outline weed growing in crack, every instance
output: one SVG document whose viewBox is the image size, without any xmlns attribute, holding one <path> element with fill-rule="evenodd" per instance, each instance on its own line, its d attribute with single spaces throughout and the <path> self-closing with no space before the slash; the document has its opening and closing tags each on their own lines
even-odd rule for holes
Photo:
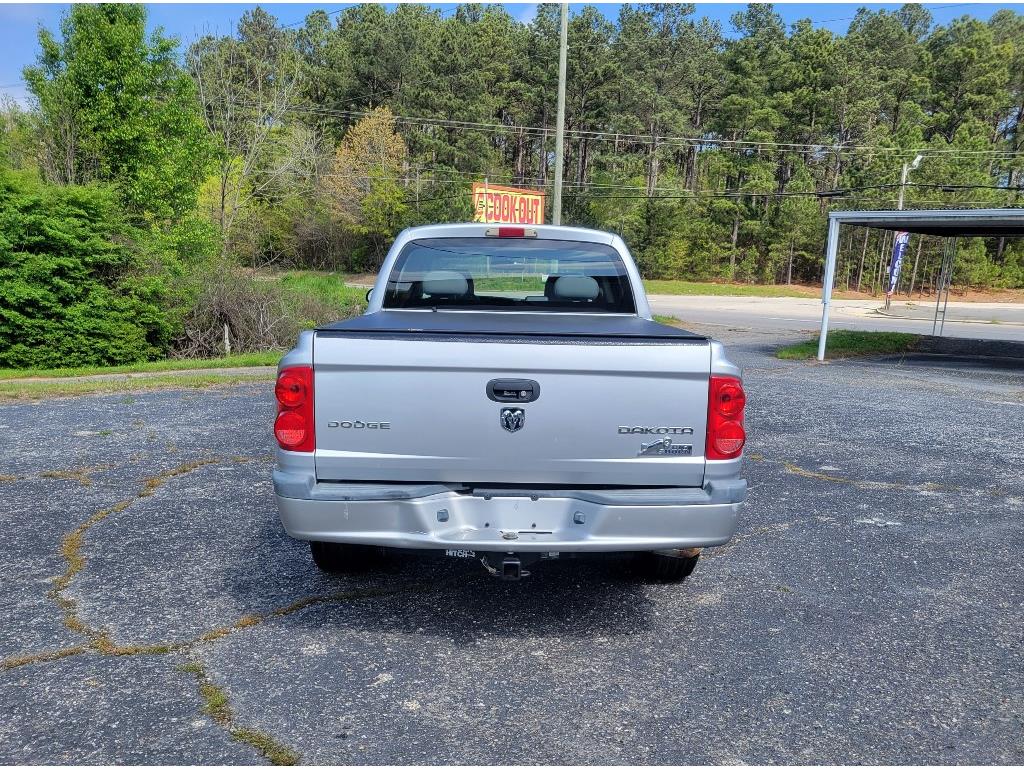
<svg viewBox="0 0 1024 768">
<path fill-rule="evenodd" d="M 50 470 L 44 471 L 39 474 L 39 478 L 76 481 L 85 488 L 92 485 L 91 474 L 108 469 L 108 465 L 99 465 L 92 467 L 87 467 L 79 469 L 59 470 Z"/>
<path fill-rule="evenodd" d="M 62 648 L 61 650 L 18 656 L 0 660 L 0 671 L 4 671 L 31 664 L 50 661 L 54 661 L 82 654 L 89 650 L 89 646 L 84 645 Z"/>
<path fill-rule="evenodd" d="M 106 632 L 88 627 L 78 616 L 77 605 L 74 600 L 66 596 L 65 592 L 75 577 L 84 567 L 86 562 L 82 550 L 85 536 L 92 527 L 108 517 L 122 512 L 138 500 L 152 495 L 168 480 L 193 471 L 201 467 L 221 461 L 215 457 L 186 463 L 146 479 L 142 488 L 137 495 L 95 513 L 62 540 L 59 551 L 66 564 L 65 572 L 53 580 L 54 586 L 48 594 L 60 607 L 64 615 L 64 624 L 71 630 L 89 638 L 94 648 L 102 653 L 114 655 L 118 647 L 110 639 Z"/>
<path fill-rule="evenodd" d="M 269 735 L 257 729 L 237 725 L 227 691 L 211 681 L 204 665 L 196 660 L 177 666 L 179 671 L 192 675 L 196 679 L 203 702 L 203 711 L 217 724 L 226 729 L 234 740 L 252 747 L 261 753 L 274 765 L 296 765 L 300 758 L 296 752 L 285 746 Z"/>
</svg>

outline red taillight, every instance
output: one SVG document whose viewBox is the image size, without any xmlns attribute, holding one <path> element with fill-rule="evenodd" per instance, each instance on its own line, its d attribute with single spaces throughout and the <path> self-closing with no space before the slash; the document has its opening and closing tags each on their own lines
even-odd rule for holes
<svg viewBox="0 0 1024 768">
<path fill-rule="evenodd" d="M 282 448 L 292 450 L 304 443 L 306 438 L 308 425 L 304 417 L 295 411 L 289 410 L 280 413 L 275 422 L 275 435 Z"/>
<path fill-rule="evenodd" d="M 295 366 L 281 370 L 275 388 L 275 394 L 278 404 L 278 412 L 274 427 L 275 437 L 282 449 L 297 452 L 314 452 L 315 445 L 313 387 L 313 372 L 310 366 Z"/>
<path fill-rule="evenodd" d="M 731 417 L 741 414 L 744 409 L 745 403 L 745 394 L 741 386 L 738 381 L 725 380 L 718 388 L 717 392 L 717 396 L 714 402 L 719 413 L 724 416 Z"/>
<path fill-rule="evenodd" d="M 304 377 L 297 375 L 294 370 L 287 370 L 280 375 L 275 386 L 275 394 L 278 402 L 283 406 L 293 408 L 301 405 L 306 396 L 306 389 Z"/>
<path fill-rule="evenodd" d="M 712 375 L 709 382 L 709 393 L 706 447 L 705 451 L 707 460 L 724 460 L 737 458 L 741 454 L 746 438 L 743 422 L 745 403 L 745 394 L 740 381 L 734 377 Z"/>
</svg>

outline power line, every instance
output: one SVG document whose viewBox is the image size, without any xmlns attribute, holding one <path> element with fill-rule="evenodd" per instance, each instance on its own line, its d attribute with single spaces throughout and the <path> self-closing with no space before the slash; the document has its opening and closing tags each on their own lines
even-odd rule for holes
<svg viewBox="0 0 1024 768">
<path fill-rule="evenodd" d="M 962 7 L 968 7 L 974 3 L 961 3 L 959 4 L 954 4 L 928 7 L 923 5 L 921 6 L 927 10 L 938 10 Z M 810 20 L 812 24 L 822 24 L 840 21 L 849 21 L 858 18 L 855 16 L 853 17 L 845 17 L 822 20 Z"/>
<path fill-rule="evenodd" d="M 292 23 L 279 25 L 283 29 L 292 28 L 303 25 L 310 14 L 307 14 L 307 17 Z M 326 16 L 330 17 L 342 13 L 350 8 L 346 7 L 326 12 Z M 442 19 L 446 13 L 454 13 L 457 9 L 457 4 L 456 7 L 444 10 L 436 9 Z M 348 6 L 352 8 L 356 6 Z"/>
<path fill-rule="evenodd" d="M 674 192 L 673 194 L 647 195 L 644 187 L 621 185 L 604 185 L 585 182 L 565 182 L 566 186 L 575 187 L 577 191 L 593 188 L 618 187 L 635 190 L 638 194 L 601 194 L 588 196 L 592 200 L 612 199 L 623 200 L 683 200 L 765 198 L 777 199 L 797 197 L 841 199 L 851 197 L 859 197 L 867 199 L 886 200 L 890 198 L 873 198 L 857 195 L 861 192 L 894 188 L 900 186 L 895 184 L 869 185 L 826 190 L 776 191 L 755 191 L 734 189 L 717 192 L 704 191 L 700 192 L 682 191 L 663 188 L 658 190 Z M 953 191 L 976 189 L 985 189 L 1003 191 L 1022 191 L 1021 188 L 990 185 L 958 185 L 920 184 L 915 186 Z M 389 177 L 326 173 L 321 178 L 342 178 L 351 180 L 405 182 L 410 181 L 406 176 Z M 470 189 L 449 196 L 429 198 L 420 198 L 419 202 L 457 198 L 474 194 Z M 428 184 L 465 184 L 464 180 L 430 179 Z M 925 200 L 912 201 L 917 204 L 937 202 L 946 203 L 951 202 L 946 199 L 937 201 Z M 549 181 L 536 185 L 548 188 L 553 184 Z"/>
<path fill-rule="evenodd" d="M 306 21 L 311 14 L 307 14 L 302 20 L 287 24 L 279 25 L 283 29 L 293 28 L 305 24 Z M 341 13 L 347 9 L 345 8 L 325 12 L 328 17 Z M 315 13 L 316 11 L 311 12 Z"/>
<path fill-rule="evenodd" d="M 771 147 L 794 150 L 806 150 L 830 153 L 844 153 L 860 151 L 910 154 L 914 150 L 897 147 L 862 145 L 832 145 L 821 143 L 784 142 L 718 138 L 707 136 L 694 137 L 636 134 L 594 130 L 568 129 L 564 133 L 579 138 L 607 142 L 611 141 L 645 145 L 649 144 L 699 146 L 707 145 L 756 148 Z M 536 135 L 550 133 L 554 129 L 545 127 L 456 120 L 418 116 L 394 115 L 392 119 L 401 124 L 445 127 L 458 129 L 497 132 L 518 132 Z M 1005 157 L 1018 157 L 1022 152 L 1009 150 L 970 150 L 955 148 L 925 148 L 918 150 L 927 155 Z M 285 109 L 286 111 L 354 118 L 370 116 L 370 112 L 359 110 L 337 110 L 321 107 L 296 105 Z"/>
</svg>

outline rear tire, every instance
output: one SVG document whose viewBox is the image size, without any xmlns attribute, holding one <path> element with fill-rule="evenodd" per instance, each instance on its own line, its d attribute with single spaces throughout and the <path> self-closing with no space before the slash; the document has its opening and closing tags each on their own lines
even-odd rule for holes
<svg viewBox="0 0 1024 768">
<path fill-rule="evenodd" d="M 683 581 L 692 574 L 700 557 L 699 553 L 689 557 L 682 557 L 652 552 L 641 552 L 638 557 L 638 563 L 642 573 L 646 580 L 663 583 L 678 583 Z"/>
<path fill-rule="evenodd" d="M 332 542 L 310 541 L 310 549 L 313 561 L 319 569 L 327 573 L 349 573 L 365 570 L 378 561 L 378 548 L 372 547 Z"/>
</svg>

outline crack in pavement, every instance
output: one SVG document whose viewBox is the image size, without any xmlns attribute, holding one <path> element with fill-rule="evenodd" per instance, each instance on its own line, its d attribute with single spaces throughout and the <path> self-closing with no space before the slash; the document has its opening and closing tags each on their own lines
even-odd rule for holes
<svg viewBox="0 0 1024 768">
<path fill-rule="evenodd" d="M 957 485 L 929 482 L 921 484 L 862 480 L 836 475 L 831 475 L 801 467 L 787 460 L 769 459 L 759 453 L 747 454 L 746 459 L 760 463 L 780 465 L 789 473 L 808 478 L 846 485 L 864 490 L 904 490 L 919 493 L 978 493 L 999 498 L 1017 498 L 1001 488 L 985 489 L 968 489 Z"/>
<path fill-rule="evenodd" d="M 745 458 L 754 462 L 779 466 L 789 473 L 816 480 L 823 480 L 866 490 L 908 490 L 912 493 L 921 494 L 948 494 L 973 493 L 1005 500 L 1018 499 L 1000 488 L 980 489 L 971 489 L 945 483 L 929 482 L 918 484 L 899 482 L 886 482 L 870 480 L 861 480 L 840 475 L 831 475 L 805 468 L 784 459 L 767 459 L 762 453 L 745 454 Z M 739 532 L 726 544 L 717 548 L 719 553 L 726 552 L 752 538 L 784 532 L 799 522 L 807 522 L 803 520 L 768 524 L 743 532 Z M 827 518 L 816 517 L 821 520 Z"/>
<path fill-rule="evenodd" d="M 835 483 L 847 485 L 864 490 L 903 490 L 918 493 L 971 493 L 990 496 L 1003 499 L 1017 498 L 1001 488 L 981 489 L 970 489 L 959 486 L 948 484 L 929 482 L 918 484 L 878 481 L 869 481 L 818 472 L 804 468 L 785 460 L 767 460 L 762 457 L 762 461 L 769 463 L 782 464 L 787 472 L 804 477 Z"/>
<path fill-rule="evenodd" d="M 867 481 L 835 475 L 831 475 L 803 468 L 788 461 L 774 462 L 781 463 L 787 472 L 804 477 L 848 485 L 867 490 L 900 490 L 936 492 L 941 491 L 958 492 L 964 490 L 957 486 L 929 482 L 922 484 L 909 484 L 893 482 L 873 481 Z"/>
<path fill-rule="evenodd" d="M 95 525 L 110 516 L 122 512 L 138 500 L 151 496 L 166 482 L 172 478 L 186 474 L 204 466 L 221 462 L 222 459 L 211 458 L 185 463 L 144 480 L 142 489 L 134 496 L 98 511 L 63 538 L 58 552 L 66 563 L 65 573 L 54 579 L 54 587 L 46 594 L 57 603 L 63 613 L 65 626 L 72 631 L 85 636 L 93 647 L 104 653 L 112 653 L 116 647 L 107 630 L 90 627 L 80 618 L 76 601 L 64 594 L 77 574 L 84 568 L 86 560 L 81 550 L 86 533 Z"/>
<path fill-rule="evenodd" d="M 45 470 L 34 474 L 22 475 L 12 475 L 6 474 L 0 475 L 0 483 L 9 483 L 32 479 L 51 479 L 75 481 L 84 487 L 92 486 L 92 474 L 109 470 L 113 466 L 106 464 L 102 464 L 62 470 Z"/>
<path fill-rule="evenodd" d="M 258 751 L 274 765 L 296 765 L 301 757 L 293 750 L 283 745 L 272 737 L 258 730 L 237 725 L 235 721 L 235 716 L 226 691 L 212 682 L 205 666 L 200 661 L 192 661 L 177 667 L 178 671 L 193 675 L 199 687 L 199 692 L 204 701 L 204 712 L 218 725 L 227 731 L 234 740 L 252 747 Z"/>
<path fill-rule="evenodd" d="M 131 498 L 120 501 L 95 513 L 62 539 L 58 552 L 67 564 L 64 573 L 53 579 L 54 586 L 46 595 L 60 607 L 67 629 L 86 637 L 87 643 L 49 651 L 0 659 L 0 672 L 34 664 L 52 662 L 88 653 L 112 656 L 158 655 L 194 650 L 199 646 L 220 640 L 236 632 L 258 626 L 269 620 L 286 616 L 314 606 L 428 590 L 438 587 L 436 582 L 421 582 L 398 588 L 355 589 L 328 594 L 307 596 L 265 612 L 244 614 L 233 623 L 209 630 L 191 640 L 145 645 L 119 645 L 111 638 L 109 630 L 90 626 L 79 616 L 78 603 L 66 594 L 76 575 L 82 571 L 87 562 L 82 550 L 87 532 L 104 520 L 124 511 L 137 501 L 151 496 L 167 482 L 213 464 L 232 462 L 240 464 L 263 460 L 267 457 L 232 456 L 207 458 L 191 461 L 144 479 L 142 489 Z M 253 747 L 274 764 L 294 765 L 301 757 L 268 734 L 236 723 L 226 692 L 211 682 L 205 667 L 194 661 L 176 668 L 195 676 L 208 715 L 235 740 Z M 60 479 L 78 479 L 82 471 L 62 473 Z"/>
<path fill-rule="evenodd" d="M 88 644 L 63 648 L 53 651 L 27 655 L 9 657 L 0 661 L 0 672 L 26 665 L 57 660 L 85 653 L 92 649 Z"/>
</svg>

